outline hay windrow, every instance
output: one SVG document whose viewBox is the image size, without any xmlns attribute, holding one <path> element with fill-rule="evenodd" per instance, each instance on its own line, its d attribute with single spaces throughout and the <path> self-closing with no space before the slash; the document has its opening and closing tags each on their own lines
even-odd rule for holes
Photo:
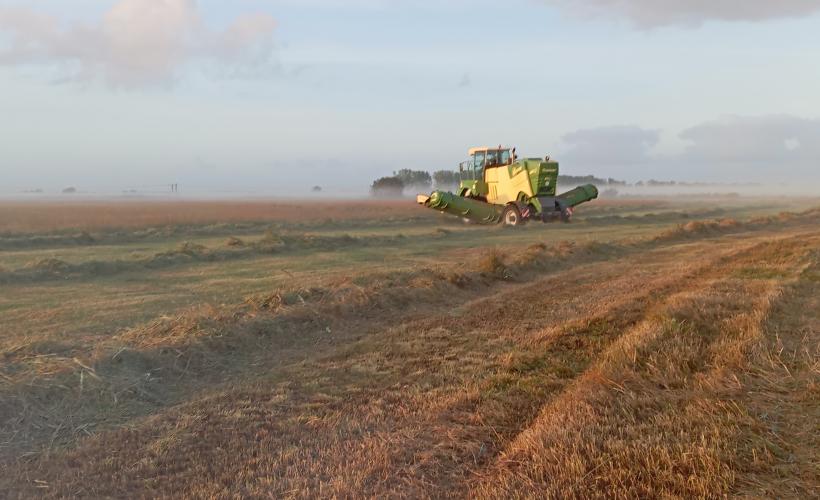
<svg viewBox="0 0 820 500">
<path fill-rule="evenodd" d="M 269 226 L 261 239 L 249 241 L 230 236 L 223 248 L 209 248 L 197 243 L 186 241 L 179 244 L 175 249 L 157 253 L 150 257 L 126 260 L 100 261 L 96 260 L 77 263 L 70 263 L 56 259 L 43 259 L 18 269 L 0 269 L 0 283 L 36 282 L 58 279 L 87 279 L 143 270 L 206 262 L 226 261 L 252 258 L 259 255 L 309 251 L 317 252 L 360 247 L 400 245 L 407 239 L 402 234 L 379 236 L 358 237 L 345 234 L 339 235 L 319 235 L 278 228 L 273 228 Z M 783 212 L 775 216 L 759 217 L 744 221 L 732 219 L 706 220 L 692 220 L 655 236 L 652 241 L 675 241 L 698 237 L 706 237 L 767 228 L 780 224 L 791 224 L 820 219 L 820 209 L 812 209 L 797 213 Z M 139 230 L 142 235 L 152 235 L 198 234 L 190 228 L 168 227 Z M 107 240 L 97 235 L 84 232 L 65 236 L 57 236 L 53 238 L 67 238 L 82 244 L 101 244 Z M 459 237 L 449 229 L 438 228 L 426 237 L 451 239 Z M 242 224 L 226 224 L 226 230 L 236 231 Z M 249 222 L 245 227 L 258 231 L 260 226 Z M 0 237 L 0 250 L 6 240 Z M 203 229 L 204 234 L 210 234 L 208 229 Z"/>
<path fill-rule="evenodd" d="M 820 212 L 816 208 L 798 213 L 783 212 L 775 216 L 759 217 L 752 218 L 746 221 L 740 221 L 730 218 L 711 220 L 696 220 L 681 224 L 656 236 L 654 241 L 671 241 L 696 237 L 709 236 L 715 236 L 723 234 L 729 234 L 744 231 L 750 231 L 768 228 L 777 225 L 785 225 L 796 222 L 816 221 L 820 222 Z"/>
<path fill-rule="evenodd" d="M 380 228 L 398 224 L 428 223 L 436 221 L 436 214 L 403 202 L 363 202 L 313 201 L 312 205 L 317 208 L 329 205 L 328 213 L 333 213 L 333 217 L 328 217 L 320 212 L 305 209 L 304 204 L 291 203 L 241 202 L 167 202 L 99 204 L 94 202 L 76 203 L 70 205 L 45 203 L 32 206 L 27 204 L 5 203 L 2 207 L 6 216 L 0 225 L 0 250 L 33 249 L 148 242 L 170 238 L 221 237 L 254 235 L 272 227 L 278 230 L 305 232 L 331 228 L 336 229 L 369 227 Z"/>
<path fill-rule="evenodd" d="M 229 261 L 254 258 L 261 255 L 282 254 L 297 252 L 317 252 L 376 246 L 388 246 L 402 244 L 406 238 L 402 235 L 394 235 L 359 237 L 346 234 L 338 235 L 326 235 L 268 230 L 261 238 L 254 241 L 246 241 L 233 237 L 228 240 L 224 247 L 210 248 L 194 242 L 184 241 L 171 250 L 157 253 L 150 257 L 127 260 L 100 261 L 94 260 L 77 263 L 71 263 L 51 258 L 33 262 L 21 269 L 0 271 L 0 283 L 12 283 L 46 281 L 56 279 L 88 279 L 148 269 L 154 270 L 174 266 L 194 264 L 198 262 L 212 262 Z M 446 237 L 450 234 L 436 230 L 429 235 L 434 238 Z"/>
<path fill-rule="evenodd" d="M 489 249 L 480 260 L 477 266 L 478 271 L 486 275 L 494 277 L 504 277 L 507 269 L 502 253 L 496 249 Z"/>
<path fill-rule="evenodd" d="M 366 278 L 342 279 L 322 287 L 299 287 L 283 288 L 270 293 L 249 296 L 243 304 L 222 306 L 200 306 L 170 317 L 163 317 L 121 332 L 87 352 L 73 350 L 60 354 L 44 345 L 45 354 L 36 354 L 37 364 L 31 365 L 32 355 L 29 348 L 5 353 L 6 375 L 20 381 L 11 385 L 11 393 L 0 389 L 0 396 L 10 413 L 7 417 L 23 411 L 33 398 L 48 405 L 47 401 L 59 402 L 64 390 L 83 392 L 84 396 L 73 403 L 79 419 L 90 418 L 81 407 L 88 404 L 87 398 L 108 405 L 133 399 L 141 407 L 149 408 L 172 397 L 174 391 L 162 386 L 162 375 L 175 379 L 203 376 L 219 369 L 227 369 L 233 355 L 246 357 L 260 349 L 287 349 L 294 345 L 331 335 L 338 322 L 356 321 L 360 318 L 391 317 L 411 303 L 413 308 L 431 307 L 463 294 L 479 293 L 497 282 L 538 276 L 524 271 L 541 270 L 552 272 L 567 264 L 573 265 L 603 257 L 592 252 L 584 253 L 584 245 L 569 250 L 564 242 L 554 245 L 538 245 L 535 254 L 526 259 L 514 258 L 496 250 L 494 259 L 502 266 L 489 273 L 479 270 L 460 272 L 431 268 L 372 274 Z M 44 389 L 28 389 L 26 398 L 10 396 L 36 380 Z M 182 245 L 179 254 L 186 255 L 203 249 Z M 44 379 L 32 368 L 49 373 Z"/>
<path fill-rule="evenodd" d="M 229 247 L 243 247 L 245 246 L 245 242 L 241 239 L 237 237 L 231 236 L 226 240 L 225 245 Z"/>
<path fill-rule="evenodd" d="M 493 301 L 469 302 L 470 297 L 483 297 L 490 280 L 476 271 L 466 293 L 451 282 L 448 273 L 434 269 L 384 274 L 371 282 L 342 279 L 319 289 L 283 289 L 265 298 L 276 307 L 254 303 L 194 310 L 122 332 L 119 346 L 107 346 L 96 359 L 78 356 L 73 377 L 41 394 L 40 401 L 57 400 L 66 389 L 95 404 L 142 405 L 148 408 L 172 404 L 175 389 L 194 379 L 207 384 L 238 376 L 243 366 L 270 369 L 255 353 L 304 347 L 313 350 L 340 334 L 354 337 L 310 361 L 296 361 L 275 378 L 264 375 L 245 386 L 228 385 L 209 396 L 171 408 L 139 424 L 84 440 L 82 445 L 36 461 L 30 468 L 55 488 L 76 488 L 83 477 L 113 477 L 88 487 L 91 493 L 102 496 L 132 488 L 177 495 L 193 487 L 212 492 L 228 492 L 237 473 L 256 478 L 276 474 L 288 479 L 259 486 L 256 492 L 317 491 L 378 496 L 400 489 L 417 493 L 486 497 L 552 492 L 557 496 L 603 491 L 646 496 L 729 494 L 746 464 L 758 472 L 778 464 L 757 429 L 756 417 L 725 401 L 744 393 L 724 370 L 725 354 L 735 345 L 741 359 L 756 351 L 747 348 L 779 283 L 735 280 L 733 269 L 775 263 L 794 276 L 812 243 L 794 235 L 789 240 L 746 239 L 741 249 L 724 243 L 720 255 L 708 256 L 695 268 L 679 270 L 671 253 L 658 250 L 672 267 L 655 267 L 650 284 L 634 278 L 617 283 L 633 272 L 618 260 L 606 269 L 616 279 L 598 283 L 596 272 L 589 272 L 583 283 L 555 288 L 563 300 L 613 284 L 574 321 L 559 320 L 550 336 L 526 318 L 542 310 L 541 322 L 559 312 L 543 293 L 537 303 L 524 303 L 538 290 L 526 283 L 517 288 L 507 307 L 523 306 L 492 322 L 503 309 Z M 569 263 L 589 263 L 612 249 L 559 244 L 534 246 L 527 250 L 548 261 L 553 253 L 564 252 Z M 399 321 L 395 329 L 380 325 L 367 341 L 356 341 L 358 317 L 374 321 Z M 227 479 L 205 483 L 188 473 L 200 464 Z M 452 318 L 441 304 L 457 294 L 468 307 Z M 441 313 L 432 318 L 402 322 L 410 307 Z M 164 471 L 163 482 L 147 485 L 139 479 Z M 83 424 L 71 406 L 72 429 Z M 644 262 L 648 254 L 630 255 L 630 263 Z M 511 255 L 501 255 L 507 266 L 519 266 Z M 275 451 L 245 457 L 250 448 Z M 235 460 L 220 460 L 223 451 Z M 127 464 L 142 463 L 136 471 Z"/>
<path fill-rule="evenodd" d="M 0 303 L 12 333 L 0 350 L 0 489 L 12 497 L 231 496 L 388 496 L 397 491 L 420 497 L 557 495 L 690 496 L 717 494 L 772 497 L 781 492 L 809 491 L 812 453 L 810 405 L 819 388 L 811 324 L 782 318 L 809 318 L 817 308 L 817 265 L 803 267 L 818 241 L 816 213 L 711 223 L 657 240 L 653 226 L 599 229 L 580 218 L 577 225 L 520 228 L 522 232 L 463 228 L 407 236 L 378 230 L 376 247 L 359 252 L 365 238 L 340 231 L 310 235 L 275 226 L 264 237 L 235 233 L 242 245 L 228 245 L 228 232 L 203 244 L 178 233 L 165 252 L 148 245 L 156 269 L 247 257 L 258 260 L 153 274 L 126 261 L 97 262 L 76 275 L 73 262 L 33 259 L 26 272 L 50 276 L 37 286 L 17 286 Z M 772 300 L 784 312 L 771 321 L 765 344 L 755 341 Z M 94 281 L 89 278 L 136 270 L 146 276 Z M 542 433 L 543 415 L 552 412 L 556 426 Z M 740 373 L 750 358 L 756 363 L 751 381 Z M 794 292 L 773 293 L 797 280 Z M 432 252 L 412 253 L 433 240 Z M 550 447 L 527 449 L 546 437 Z M 181 287 L 197 288 L 182 299 Z M 105 255 L 123 255 L 105 247 Z"/>
</svg>

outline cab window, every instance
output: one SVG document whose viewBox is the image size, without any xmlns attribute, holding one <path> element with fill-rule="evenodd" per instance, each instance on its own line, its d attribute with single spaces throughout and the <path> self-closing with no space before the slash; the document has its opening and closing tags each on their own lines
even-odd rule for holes
<svg viewBox="0 0 820 500">
<path fill-rule="evenodd" d="M 460 175 L 462 181 L 472 180 L 476 180 L 476 171 L 473 160 L 463 162 L 459 165 Z"/>
<path fill-rule="evenodd" d="M 476 152 L 474 155 L 474 167 L 477 172 L 484 168 L 486 157 L 485 152 Z"/>
<path fill-rule="evenodd" d="M 505 165 L 511 162 L 511 155 L 510 150 L 502 150 L 501 152 L 500 150 L 499 164 L 504 165 Z"/>
</svg>

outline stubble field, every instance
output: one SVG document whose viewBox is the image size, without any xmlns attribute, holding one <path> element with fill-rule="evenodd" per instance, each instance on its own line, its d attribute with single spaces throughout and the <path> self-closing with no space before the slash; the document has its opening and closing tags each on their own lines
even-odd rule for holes
<svg viewBox="0 0 820 500">
<path fill-rule="evenodd" d="M 820 475 L 820 199 L 717 199 L 601 200 L 581 207 L 573 224 L 531 224 L 517 229 L 469 226 L 406 202 L 323 202 L 310 208 L 287 202 L 0 203 L 0 490 L 12 497 L 544 497 L 810 497 L 818 494 Z"/>
</svg>

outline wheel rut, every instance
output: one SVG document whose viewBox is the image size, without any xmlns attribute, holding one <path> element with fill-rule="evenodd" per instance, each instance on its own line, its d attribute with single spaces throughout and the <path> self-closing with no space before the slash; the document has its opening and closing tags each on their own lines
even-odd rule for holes
<svg viewBox="0 0 820 500">
<path fill-rule="evenodd" d="M 729 371 L 741 366 L 761 337 L 762 324 L 782 291 L 782 282 L 774 280 L 744 281 L 747 269 L 775 268 L 786 277 L 798 273 L 813 243 L 802 237 L 760 242 L 739 251 L 701 279 L 668 295 L 655 312 L 625 330 L 555 397 L 544 404 L 534 420 L 506 444 L 503 450 L 484 468 L 475 471 L 466 496 L 495 498 L 511 495 L 559 497 L 570 495 L 592 496 L 618 491 L 626 497 L 668 495 L 693 496 L 726 494 L 746 462 L 744 418 L 736 404 L 724 402 L 728 394 L 736 395 L 736 377 Z"/>
</svg>

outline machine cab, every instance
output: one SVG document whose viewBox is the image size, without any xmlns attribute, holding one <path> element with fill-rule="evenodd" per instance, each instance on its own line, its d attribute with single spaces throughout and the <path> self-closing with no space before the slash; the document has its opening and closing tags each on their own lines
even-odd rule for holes
<svg viewBox="0 0 820 500">
<path fill-rule="evenodd" d="M 470 149 L 468 153 L 470 159 L 460 164 L 460 171 L 462 176 L 462 180 L 484 180 L 484 172 L 486 168 L 511 164 L 515 161 L 513 149 L 500 147 L 492 148 L 482 147 Z"/>
<path fill-rule="evenodd" d="M 515 150 L 500 146 L 496 148 L 481 147 L 471 148 L 468 153 L 469 160 L 461 163 L 459 169 L 461 178 L 460 195 L 467 196 L 479 198 L 485 198 L 488 190 L 485 175 L 486 169 L 494 167 L 512 164 L 515 160 Z"/>
</svg>

